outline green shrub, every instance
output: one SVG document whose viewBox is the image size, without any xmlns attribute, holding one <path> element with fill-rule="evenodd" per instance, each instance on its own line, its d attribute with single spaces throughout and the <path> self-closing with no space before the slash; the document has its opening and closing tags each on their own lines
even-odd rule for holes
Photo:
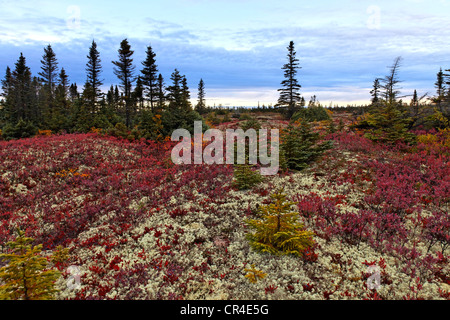
<svg viewBox="0 0 450 320">
<path fill-rule="evenodd" d="M 7 123 L 5 126 L 2 131 L 2 136 L 5 140 L 18 139 L 32 137 L 36 134 L 38 130 L 31 121 L 20 119 L 17 123 L 18 124 L 12 125 L 11 123 Z"/>
<path fill-rule="evenodd" d="M 256 119 L 254 118 L 250 118 L 252 119 L 247 120 L 240 125 L 241 128 L 245 131 L 246 131 L 249 129 L 254 129 L 258 132 L 262 127 L 260 122 Z"/>
<path fill-rule="evenodd" d="M 235 166 L 234 173 L 234 178 L 233 185 L 239 190 L 246 190 L 252 188 L 263 180 L 263 179 L 260 173 L 252 170 L 250 165 L 246 164 L 239 164 Z"/>
<path fill-rule="evenodd" d="M 254 118 L 248 113 L 241 113 L 239 117 L 239 120 L 250 120 Z"/>
<path fill-rule="evenodd" d="M 300 110 L 295 113 L 291 119 L 293 121 L 297 121 L 302 119 L 310 122 L 321 121 L 326 121 L 331 120 L 331 118 L 327 111 L 324 107 L 320 106 L 310 106 L 312 107 L 305 108 L 301 108 Z"/>
<path fill-rule="evenodd" d="M 288 127 L 282 133 L 281 138 L 280 153 L 283 155 L 279 158 L 282 159 L 281 166 L 283 168 L 285 167 L 294 170 L 301 170 L 307 167 L 311 162 L 315 160 L 325 151 L 332 147 L 332 141 L 326 141 L 320 142 L 320 134 L 311 130 L 310 124 L 306 121 L 302 121 L 299 123 L 290 123 Z"/>
</svg>

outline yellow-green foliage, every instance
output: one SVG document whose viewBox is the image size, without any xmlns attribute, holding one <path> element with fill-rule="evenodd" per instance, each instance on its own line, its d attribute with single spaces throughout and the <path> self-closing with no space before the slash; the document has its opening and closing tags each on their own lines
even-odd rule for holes
<svg viewBox="0 0 450 320">
<path fill-rule="evenodd" d="M 53 254 L 51 258 L 51 262 L 60 270 L 65 267 L 67 266 L 67 262 L 69 259 L 69 250 L 68 248 L 64 248 L 61 246 L 57 246 L 59 247 L 56 247 Z"/>
<path fill-rule="evenodd" d="M 286 195 L 279 191 L 272 195 L 273 203 L 265 206 L 261 206 L 259 210 L 262 218 L 248 220 L 247 223 L 254 232 L 247 235 L 249 241 L 252 248 L 262 253 L 277 254 L 291 254 L 297 256 L 303 256 L 304 251 L 314 244 L 313 237 L 315 233 L 305 230 L 303 225 L 298 220 L 299 216 L 298 212 L 292 212 L 291 207 L 294 203 L 286 201 Z"/>
<path fill-rule="evenodd" d="M 54 282 L 60 277 L 60 272 L 53 270 L 46 270 L 47 266 L 47 259 L 41 255 L 42 245 L 34 246 L 31 245 L 33 239 L 24 236 L 24 232 L 20 231 L 15 241 L 7 243 L 11 253 L 4 254 L 0 254 L 0 258 L 4 260 L 7 264 L 0 269 L 0 300 L 50 300 L 54 298 L 54 295 L 57 291 L 54 286 Z"/>
<path fill-rule="evenodd" d="M 244 276 L 251 282 L 249 283 L 258 283 L 256 282 L 260 279 L 264 279 L 267 275 L 267 274 L 260 270 L 256 269 L 255 265 L 251 265 L 251 268 L 247 268 L 243 269 L 248 273 Z"/>
</svg>

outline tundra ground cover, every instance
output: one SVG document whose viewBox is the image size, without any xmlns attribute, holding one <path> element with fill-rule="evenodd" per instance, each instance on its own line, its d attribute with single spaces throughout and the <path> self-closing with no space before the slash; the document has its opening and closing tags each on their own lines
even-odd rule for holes
<svg viewBox="0 0 450 320">
<path fill-rule="evenodd" d="M 407 152 L 377 145 L 354 132 L 338 132 L 327 137 L 335 142 L 335 147 L 307 169 L 297 173 L 285 172 L 269 177 L 252 189 L 241 191 L 233 187 L 233 167 L 228 165 L 174 165 L 170 159 L 172 142 L 127 141 L 95 134 L 48 136 L 0 143 L 0 250 L 5 251 L 4 243 L 14 238 L 14 229 L 19 227 L 49 254 L 61 245 L 69 249 L 69 260 L 57 266 L 63 273 L 56 286 L 60 289 L 57 299 L 448 299 L 450 286 L 449 249 L 449 222 L 450 166 L 445 143 L 438 139 L 422 137 L 416 147 Z M 244 220 L 256 217 L 259 206 L 270 203 L 270 194 L 281 187 L 292 202 L 307 230 L 313 231 L 315 244 L 302 257 L 263 255 L 253 251 L 246 238 L 249 231 Z M 67 281 L 71 275 L 69 266 L 76 266 L 80 273 L 80 287 L 67 286 Z M 375 288 L 368 286 L 373 270 L 377 270 L 381 284 Z M 248 271 L 250 267 L 266 275 L 249 282 Z"/>
</svg>

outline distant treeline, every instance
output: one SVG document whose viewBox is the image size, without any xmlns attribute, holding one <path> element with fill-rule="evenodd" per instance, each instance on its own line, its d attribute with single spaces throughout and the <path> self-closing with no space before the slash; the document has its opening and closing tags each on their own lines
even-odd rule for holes
<svg viewBox="0 0 450 320">
<path fill-rule="evenodd" d="M 100 90 L 104 84 L 102 63 L 96 42 L 92 42 L 86 57 L 86 81 L 81 88 L 75 83 L 71 83 L 64 67 L 60 67 L 55 53 L 50 45 L 44 48 L 40 70 L 37 75 L 33 75 L 22 52 L 13 68 L 7 67 L 4 77 L 1 81 L 0 122 L 1 138 L 10 139 L 32 136 L 39 130 L 50 130 L 55 133 L 64 132 L 86 132 L 96 129 L 129 131 L 134 130 L 138 136 L 154 139 L 170 135 L 174 129 L 185 128 L 191 131 L 195 120 L 203 120 L 202 114 L 221 112 L 224 107 L 211 107 L 206 105 L 205 94 L 205 85 L 202 78 L 198 84 L 198 93 L 196 106 L 191 104 L 191 96 L 186 77 L 175 68 L 168 84 L 159 72 L 152 46 L 147 47 L 145 58 L 138 66 L 133 60 L 134 52 L 126 38 L 119 45 L 117 60 L 112 62 L 119 85 L 111 86 L 105 94 Z M 388 106 L 394 108 L 408 124 L 408 129 L 423 125 L 442 127 L 447 126 L 450 120 L 450 76 L 441 70 L 437 75 L 436 95 L 432 97 L 425 96 L 419 97 L 415 91 L 410 105 L 403 103 L 398 88 L 398 71 L 401 59 L 397 58 L 388 75 L 383 78 L 376 78 L 371 94 L 372 100 L 370 106 L 352 106 L 327 108 L 335 112 L 351 112 L 356 116 L 376 113 Z M 298 118 L 303 109 L 316 108 L 313 113 L 323 119 L 323 112 L 317 109 L 323 107 L 314 95 L 306 105 L 304 97 L 300 95 L 301 86 L 297 79 L 299 64 L 292 40 L 288 47 L 287 63 L 283 65 L 284 79 L 281 83 L 280 96 L 275 106 L 241 107 L 225 108 L 234 113 L 255 112 L 275 112 L 283 114 L 287 119 Z M 372 125 L 369 121 L 365 126 Z"/>
</svg>

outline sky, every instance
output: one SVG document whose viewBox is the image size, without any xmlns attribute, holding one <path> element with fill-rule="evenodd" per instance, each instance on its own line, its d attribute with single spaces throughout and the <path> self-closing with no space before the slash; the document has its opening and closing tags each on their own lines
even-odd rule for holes
<svg viewBox="0 0 450 320">
<path fill-rule="evenodd" d="M 103 68 L 102 78 L 106 89 L 119 83 L 114 73 L 112 61 L 117 60 L 117 51 L 122 40 L 127 38 L 135 52 L 133 56 L 137 75 L 141 70 L 147 46 L 151 45 L 156 55 L 156 64 L 166 83 L 170 85 L 170 75 L 177 68 L 187 79 L 193 103 L 196 99 L 197 87 L 201 78 L 205 82 L 206 103 L 211 106 L 251 106 L 276 104 L 283 77 L 282 67 L 287 61 L 287 46 L 293 40 L 300 67 L 297 78 L 302 87 L 300 92 L 307 102 L 314 94 L 323 105 L 368 104 L 374 79 L 386 76 L 396 57 L 402 56 L 402 63 L 399 72 L 401 94 L 409 97 L 416 89 L 420 97 L 427 93 L 432 97 L 435 93 L 434 84 L 439 68 L 450 69 L 450 0 L 374 0 L 370 1 L 344 0 L 339 1 L 323 0 L 310 1 L 298 0 L 173 0 L 121 1 L 89 0 L 30 1 L 22 0 L 10 1 L 0 0 L 0 77 L 3 78 L 7 66 L 13 67 L 22 51 L 34 76 L 39 72 L 44 47 L 50 44 L 54 50 L 60 67 L 64 67 L 71 81 L 81 89 L 86 79 L 85 69 L 88 51 L 93 39 L 97 44 Z"/>
</svg>

